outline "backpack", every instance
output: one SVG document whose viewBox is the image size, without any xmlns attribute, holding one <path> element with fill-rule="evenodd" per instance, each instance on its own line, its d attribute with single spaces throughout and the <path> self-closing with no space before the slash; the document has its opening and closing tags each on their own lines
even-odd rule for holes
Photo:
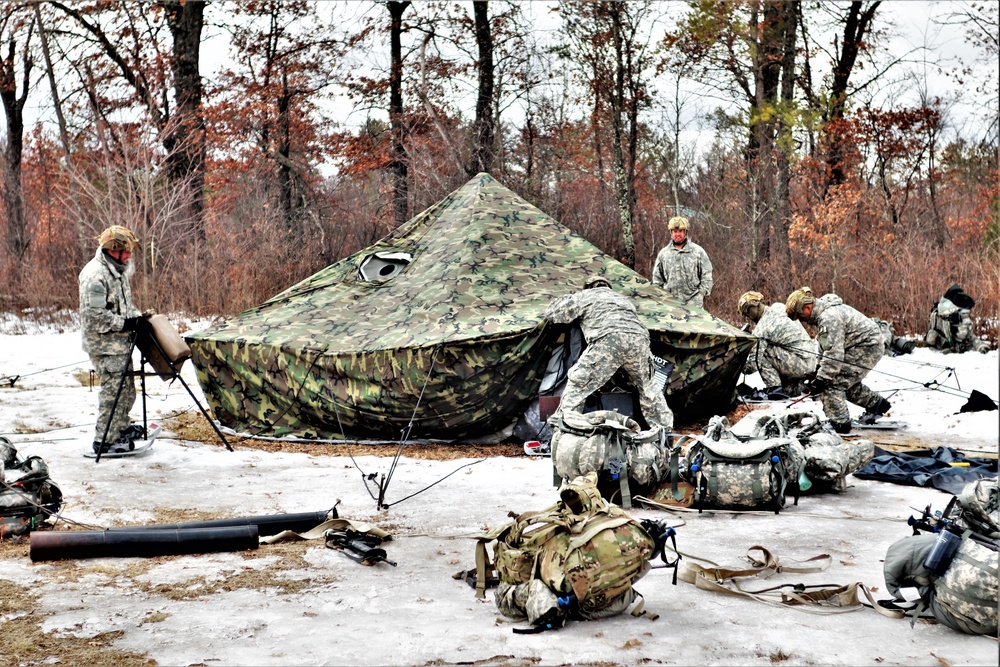
<svg viewBox="0 0 1000 667">
<path fill-rule="evenodd" d="M 973 532 L 991 539 L 1000 539 L 1000 483 L 997 478 L 977 480 L 966 485 L 957 497 L 957 501 L 962 510 L 958 522 L 960 526 Z"/>
<path fill-rule="evenodd" d="M 620 491 L 620 505 L 630 509 L 632 494 L 653 487 L 663 476 L 666 465 L 665 437 L 659 429 L 642 432 L 637 421 L 619 413 L 605 410 L 583 413 L 566 410 L 554 426 L 551 442 L 551 455 L 557 482 L 574 479 L 591 472 L 597 473 L 603 488 L 608 489 L 605 497 L 612 498 Z"/>
<path fill-rule="evenodd" d="M 868 464 L 874 456 L 874 442 L 864 439 L 845 440 L 836 433 L 824 427 L 821 418 L 813 412 L 804 411 L 772 416 L 768 426 L 782 435 L 796 439 L 804 450 L 804 473 L 808 482 L 800 487 L 801 492 L 842 492 L 847 489 L 846 476 Z M 762 417 L 761 422 L 769 417 Z"/>
<path fill-rule="evenodd" d="M 686 436 L 687 444 L 684 462 L 677 466 L 677 476 L 685 478 L 694 489 L 694 505 L 700 509 L 709 507 L 739 509 L 767 508 L 779 512 L 785 505 L 785 494 L 791 484 L 796 488 L 804 461 L 803 449 L 795 438 L 773 437 L 765 428 L 746 440 L 741 440 L 733 434 L 725 417 L 717 416 L 711 419 L 704 436 Z"/>
<path fill-rule="evenodd" d="M 651 521 L 640 524 L 621 509 L 603 499 L 597 488 L 597 473 L 591 472 L 568 483 L 560 491 L 560 501 L 545 510 L 513 515 L 514 521 L 477 538 L 476 570 L 459 573 L 455 578 L 464 578 L 477 588 L 477 597 L 483 598 L 487 587 L 496 582 L 495 601 L 501 613 L 511 618 L 526 619 L 539 631 L 562 626 L 568 618 L 593 619 L 620 614 L 641 597 L 632 586 L 650 570 L 649 560 L 656 553 L 662 554 L 663 543 L 674 531 Z M 490 542 L 494 546 L 492 563 L 486 552 Z M 632 614 L 643 615 L 640 603 Z"/>
<path fill-rule="evenodd" d="M 914 618 L 928 609 L 939 622 L 960 632 L 996 636 L 1000 628 L 998 621 L 998 580 L 1000 576 L 1000 534 L 986 535 L 975 531 L 984 523 L 980 498 L 996 498 L 1000 491 L 1000 481 L 994 479 L 973 481 L 941 512 L 931 515 L 929 505 L 920 520 L 911 520 L 915 534 L 891 545 L 886 555 L 884 568 L 887 590 L 900 598 L 899 588 L 916 585 L 920 594 L 920 604 L 913 610 Z M 996 524 L 1000 510 L 995 506 L 985 512 L 987 530 Z M 932 534 L 919 535 L 921 529 Z"/>
<path fill-rule="evenodd" d="M 62 495 L 61 491 L 49 477 L 48 466 L 41 457 L 35 455 L 20 460 L 16 449 L 9 439 L 0 436 L 0 537 L 11 535 L 22 535 L 40 527 L 50 516 L 57 513 L 61 507 Z"/>
</svg>

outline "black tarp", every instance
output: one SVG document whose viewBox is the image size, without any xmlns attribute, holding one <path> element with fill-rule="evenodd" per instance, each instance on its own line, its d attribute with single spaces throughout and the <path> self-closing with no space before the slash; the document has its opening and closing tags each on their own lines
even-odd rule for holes
<svg viewBox="0 0 1000 667">
<path fill-rule="evenodd" d="M 996 477 L 998 473 L 998 461 L 992 459 L 972 458 L 950 447 L 944 447 L 903 452 L 888 451 L 876 446 L 874 456 L 871 462 L 853 473 L 859 478 L 890 482 L 896 484 L 931 487 L 957 496 L 968 483 L 979 479 Z"/>
</svg>

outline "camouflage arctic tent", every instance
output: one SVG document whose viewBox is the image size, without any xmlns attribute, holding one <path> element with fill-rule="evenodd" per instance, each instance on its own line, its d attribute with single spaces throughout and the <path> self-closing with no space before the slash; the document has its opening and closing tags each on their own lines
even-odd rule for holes
<svg viewBox="0 0 1000 667">
<path fill-rule="evenodd" d="M 536 396 L 550 356 L 564 336 L 564 328 L 540 322 L 543 311 L 552 298 L 579 289 L 590 274 L 601 273 L 638 303 L 641 316 L 651 331 L 653 352 L 674 363 L 665 393 L 676 411 L 698 406 L 713 413 L 732 404 L 737 376 L 754 339 L 698 308 L 681 307 L 657 287 L 555 221 L 486 174 L 479 175 L 372 246 L 327 267 L 266 302 L 213 327 L 187 336 L 200 382 L 217 419 L 224 425 L 254 436 L 396 441 L 406 434 L 409 439 L 461 440 L 483 436 L 509 427 Z"/>
</svg>

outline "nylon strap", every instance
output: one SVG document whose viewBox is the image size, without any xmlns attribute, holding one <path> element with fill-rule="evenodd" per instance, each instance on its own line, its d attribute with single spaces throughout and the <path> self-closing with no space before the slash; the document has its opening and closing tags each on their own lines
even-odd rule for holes
<svg viewBox="0 0 1000 667">
<path fill-rule="evenodd" d="M 335 530 L 339 531 L 348 530 L 375 536 L 384 540 L 392 538 L 388 533 L 367 523 L 340 518 L 334 518 L 326 521 L 306 532 L 299 533 L 289 530 L 282 531 L 277 534 L 258 538 L 260 544 L 271 544 L 293 537 L 306 540 L 322 538 L 328 530 Z"/>
<path fill-rule="evenodd" d="M 842 613 L 858 610 L 862 605 L 858 597 L 859 589 L 876 612 L 888 617 L 898 619 L 904 617 L 904 612 L 885 608 L 878 604 L 864 584 L 857 582 L 844 585 L 830 584 L 787 584 L 756 590 L 744 590 L 736 579 L 776 573 L 814 573 L 826 570 L 833 560 L 829 554 L 817 555 L 795 565 L 782 565 L 778 557 L 762 546 L 755 546 L 748 549 L 748 557 L 752 564 L 751 568 L 707 568 L 685 560 L 679 571 L 679 578 L 688 583 L 692 583 L 699 589 L 740 596 L 777 606 L 790 606 L 809 613 Z M 760 551 L 760 557 L 752 556 L 754 551 Z"/>
<path fill-rule="evenodd" d="M 620 434 L 616 432 L 614 440 L 614 454 L 618 456 L 621 463 L 621 467 L 619 471 L 619 480 L 622 499 L 622 509 L 631 509 L 632 507 L 628 477 L 629 473 L 627 460 L 621 444 Z"/>
</svg>

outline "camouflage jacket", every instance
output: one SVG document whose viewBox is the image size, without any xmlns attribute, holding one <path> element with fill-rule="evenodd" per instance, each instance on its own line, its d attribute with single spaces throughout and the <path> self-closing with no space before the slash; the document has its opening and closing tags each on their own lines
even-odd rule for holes
<svg viewBox="0 0 1000 667">
<path fill-rule="evenodd" d="M 974 335 L 970 309 L 957 306 L 949 299 L 942 297 L 931 310 L 929 328 L 929 332 L 936 332 L 937 336 L 933 340 L 932 345 L 941 348 L 947 348 L 957 351 L 966 351 L 972 349 L 979 351 L 984 346 L 989 347 Z M 928 341 L 931 342 L 931 336 L 927 336 Z"/>
<path fill-rule="evenodd" d="M 710 294 L 714 283 L 712 264 L 702 247 L 689 240 L 679 250 L 669 243 L 658 252 L 652 275 L 652 283 L 662 287 L 681 303 L 702 306 L 704 298 Z"/>
<path fill-rule="evenodd" d="M 120 267 L 99 248 L 94 257 L 87 263 L 79 275 L 79 290 L 81 326 L 83 349 L 91 355 L 127 354 L 130 348 L 130 334 L 121 330 L 127 317 L 137 317 L 141 314 L 133 305 L 129 280 L 135 269 L 131 262 L 124 267 Z"/>
<path fill-rule="evenodd" d="M 783 375 L 787 378 L 800 377 L 795 369 L 808 368 L 815 370 L 818 360 L 818 346 L 800 323 L 787 317 L 784 303 L 774 303 L 765 310 L 752 332 L 757 340 L 748 360 L 760 373 L 766 388 L 783 384 Z"/>
<path fill-rule="evenodd" d="M 544 314 L 545 319 L 555 323 L 564 324 L 579 320 L 585 339 L 589 344 L 611 333 L 633 333 L 644 336 L 648 342 L 649 335 L 648 331 L 638 318 L 636 305 L 628 298 L 615 292 L 609 288 L 601 286 L 562 296 L 553 301 L 547 308 Z"/>
<path fill-rule="evenodd" d="M 826 294 L 816 300 L 809 322 L 817 327 L 817 340 L 822 354 L 817 372 L 817 378 L 832 380 L 841 374 L 844 369 L 845 350 L 855 347 L 866 347 L 883 346 L 884 342 L 880 328 L 873 320 L 843 302 L 841 298 L 835 294 Z"/>
</svg>

